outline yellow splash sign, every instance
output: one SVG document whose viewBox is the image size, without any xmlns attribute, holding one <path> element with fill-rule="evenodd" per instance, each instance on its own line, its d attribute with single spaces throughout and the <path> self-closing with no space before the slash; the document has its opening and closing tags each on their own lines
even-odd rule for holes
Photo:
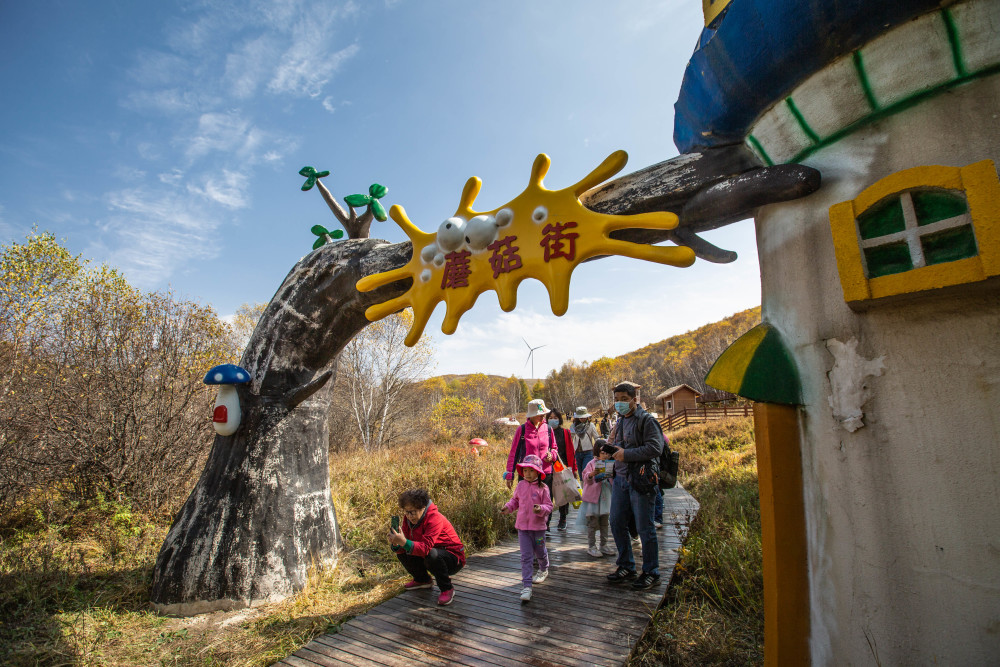
<svg viewBox="0 0 1000 667">
<path fill-rule="evenodd" d="M 534 278 L 546 285 L 553 314 L 562 316 L 568 308 L 569 287 L 572 270 L 582 261 L 597 256 L 618 255 L 681 267 L 691 266 L 695 259 L 694 251 L 684 246 L 655 246 L 610 239 L 611 231 L 632 228 L 667 230 L 677 227 L 678 216 L 664 211 L 631 215 L 609 215 L 587 210 L 578 197 L 620 171 L 627 163 L 627 153 L 618 150 L 578 183 L 561 190 L 547 190 L 542 183 L 552 161 L 542 153 L 534 161 L 528 186 L 515 199 L 493 210 L 475 211 L 472 207 L 481 187 L 481 180 L 474 176 L 466 182 L 456 214 L 442 223 L 435 234 L 422 231 L 409 220 L 403 208 L 394 204 L 388 213 L 413 242 L 413 256 L 404 267 L 362 278 L 356 288 L 363 292 L 409 277 L 414 283 L 403 295 L 368 308 L 365 317 L 374 322 L 407 307 L 413 308 L 413 323 L 404 342 L 409 346 L 415 345 L 437 304 L 444 300 L 447 309 L 441 330 L 448 335 L 454 333 L 461 315 L 470 309 L 483 291 L 496 291 L 501 308 L 508 313 L 515 308 L 517 287 L 525 278 Z"/>
</svg>

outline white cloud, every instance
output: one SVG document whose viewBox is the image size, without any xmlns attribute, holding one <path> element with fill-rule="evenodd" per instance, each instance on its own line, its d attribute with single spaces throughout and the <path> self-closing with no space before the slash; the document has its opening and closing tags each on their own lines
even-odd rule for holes
<svg viewBox="0 0 1000 667">
<path fill-rule="evenodd" d="M 110 193 L 107 197 L 111 215 L 97 226 L 103 236 L 95 239 L 89 254 L 101 256 L 110 263 L 121 268 L 131 281 L 142 287 L 154 287 L 163 283 L 180 267 L 193 260 L 214 258 L 218 253 L 215 232 L 218 222 L 189 200 L 173 195 L 137 188 Z"/>
<path fill-rule="evenodd" d="M 235 97 L 242 99 L 248 98 L 255 94 L 262 81 L 268 77 L 275 61 L 279 54 L 279 48 L 276 40 L 268 35 L 262 35 L 257 38 L 244 43 L 234 52 L 226 55 L 225 76 L 229 88 Z"/>
<path fill-rule="evenodd" d="M 336 105 L 332 101 L 332 96 L 326 96 L 322 102 L 322 105 L 328 112 L 333 113 L 336 111 Z"/>
<path fill-rule="evenodd" d="M 571 300 L 571 305 L 584 305 L 601 304 L 605 304 L 610 303 L 608 299 L 601 297 L 585 297 L 581 298 Z"/>
<path fill-rule="evenodd" d="M 161 173 L 157 176 L 160 182 L 169 185 L 178 185 L 183 178 L 184 172 L 176 168 L 168 173 Z"/>
<path fill-rule="evenodd" d="M 141 142 L 136 146 L 137 153 L 143 158 L 147 160 L 158 160 L 161 156 L 160 152 L 157 146 L 150 142 Z"/>
<path fill-rule="evenodd" d="M 281 57 L 281 62 L 274 76 L 268 85 L 268 90 L 273 93 L 287 93 L 315 97 L 319 95 L 328 81 L 343 63 L 358 53 L 359 48 L 358 44 L 353 44 L 330 55 L 325 54 L 321 43 L 324 37 L 321 33 L 316 33 L 316 28 L 310 27 L 297 34 L 292 44 Z"/>
<path fill-rule="evenodd" d="M 201 158 L 211 152 L 216 151 L 231 153 L 241 149 L 250 141 L 251 127 L 249 121 L 235 113 L 206 113 L 199 116 L 197 132 L 186 140 L 188 145 L 185 153 L 189 159 Z"/>
<path fill-rule="evenodd" d="M 140 112 L 153 111 L 167 115 L 171 115 L 196 111 L 200 108 L 214 106 L 218 100 L 214 96 L 198 91 L 184 90 L 177 88 L 156 90 L 138 90 L 130 92 L 122 104 L 127 108 Z"/>
<path fill-rule="evenodd" d="M 206 176 L 203 181 L 204 185 L 200 188 L 189 184 L 188 191 L 202 196 L 208 199 L 231 209 L 246 208 L 249 204 L 248 179 L 245 173 L 223 169 L 220 174 L 214 174 Z"/>
</svg>

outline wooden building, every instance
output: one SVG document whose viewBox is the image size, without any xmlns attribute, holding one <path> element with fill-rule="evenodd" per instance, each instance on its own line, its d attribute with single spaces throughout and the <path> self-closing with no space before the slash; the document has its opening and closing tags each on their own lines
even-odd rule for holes
<svg viewBox="0 0 1000 667">
<path fill-rule="evenodd" d="M 697 398 L 702 394 L 685 383 L 668 389 L 656 396 L 655 402 L 660 409 L 660 414 L 665 417 L 687 409 L 693 410 L 697 405 Z"/>
</svg>

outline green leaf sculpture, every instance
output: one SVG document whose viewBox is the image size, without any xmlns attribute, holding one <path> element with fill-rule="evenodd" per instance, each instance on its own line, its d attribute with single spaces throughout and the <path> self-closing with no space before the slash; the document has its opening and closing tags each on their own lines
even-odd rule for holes
<svg viewBox="0 0 1000 667">
<path fill-rule="evenodd" d="M 313 246 L 313 250 L 317 249 L 329 242 L 343 237 L 344 233 L 341 229 L 330 231 L 320 225 L 314 225 L 310 231 L 318 237 Z"/>
<path fill-rule="evenodd" d="M 309 191 L 316 183 L 317 179 L 325 177 L 329 175 L 330 171 L 322 171 L 318 172 L 311 166 L 305 166 L 297 172 L 307 179 L 300 189 L 303 191 Z"/>
<path fill-rule="evenodd" d="M 387 188 L 381 184 L 375 183 L 370 186 L 368 195 L 360 194 L 355 194 L 349 195 L 344 198 L 345 202 L 350 206 L 355 208 L 363 206 L 370 206 L 373 214 L 376 219 L 380 221 L 386 221 L 388 216 L 384 207 L 378 200 L 387 194 Z"/>
</svg>

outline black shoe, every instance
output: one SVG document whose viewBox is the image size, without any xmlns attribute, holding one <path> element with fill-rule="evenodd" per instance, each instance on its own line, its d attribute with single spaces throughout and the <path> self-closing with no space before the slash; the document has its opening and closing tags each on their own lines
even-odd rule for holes
<svg viewBox="0 0 1000 667">
<path fill-rule="evenodd" d="M 609 583 L 621 583 L 625 581 L 631 580 L 636 578 L 637 574 L 634 570 L 629 570 L 623 567 L 618 567 L 614 573 L 606 576 Z"/>
<path fill-rule="evenodd" d="M 631 585 L 633 589 L 640 590 L 648 589 L 658 584 L 661 576 L 647 573 L 642 573 Z"/>
<path fill-rule="evenodd" d="M 557 530 L 560 531 L 566 531 L 567 527 L 566 522 L 562 521 L 558 523 Z"/>
</svg>

